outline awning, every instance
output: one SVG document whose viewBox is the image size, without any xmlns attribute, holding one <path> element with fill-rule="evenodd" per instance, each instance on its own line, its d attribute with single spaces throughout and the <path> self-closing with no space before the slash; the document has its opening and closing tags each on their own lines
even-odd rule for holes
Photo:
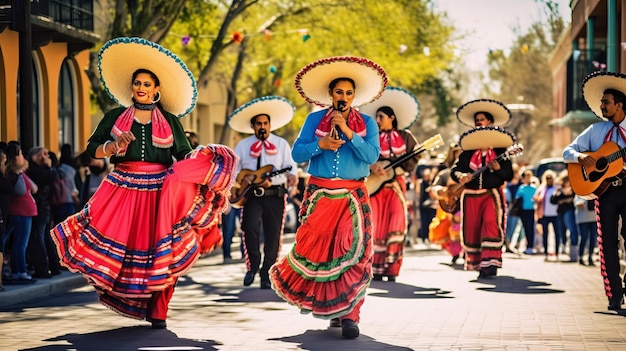
<svg viewBox="0 0 626 351">
<path fill-rule="evenodd" d="M 589 110 L 573 110 L 566 113 L 563 117 L 551 120 L 548 125 L 555 125 L 564 127 L 579 126 L 587 126 L 594 123 L 602 121 L 591 111 Z"/>
</svg>

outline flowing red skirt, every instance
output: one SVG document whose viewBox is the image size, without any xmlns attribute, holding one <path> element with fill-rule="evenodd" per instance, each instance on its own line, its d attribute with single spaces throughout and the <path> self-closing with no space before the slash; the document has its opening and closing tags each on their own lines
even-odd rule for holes
<svg viewBox="0 0 626 351">
<path fill-rule="evenodd" d="M 270 276 L 272 287 L 280 297 L 299 308 L 302 313 L 312 313 L 314 317 L 325 319 L 337 318 L 351 312 L 363 298 L 371 279 L 372 237 L 371 212 L 367 191 L 362 181 L 332 180 L 311 177 L 304 195 L 304 201 L 300 211 L 301 225 L 297 231 L 295 243 L 289 254 L 271 267 Z"/>
<path fill-rule="evenodd" d="M 141 319 L 146 317 L 148 302 L 153 292 L 162 290 L 176 283 L 177 277 L 184 275 L 203 252 L 208 252 L 221 242 L 220 232 L 213 230 L 221 214 L 226 207 L 238 157 L 226 146 L 210 145 L 195 150 L 189 157 L 170 166 L 143 162 L 127 162 L 119 164 L 107 177 L 87 204 L 84 209 L 55 226 L 51 231 L 62 264 L 72 271 L 82 273 L 99 294 L 101 303 L 126 317 Z"/>
<path fill-rule="evenodd" d="M 373 273 L 388 276 L 398 276 L 402 265 L 404 250 L 404 243 L 407 231 L 408 222 L 407 215 L 407 206 L 405 196 L 402 188 L 400 184 L 394 182 L 393 186 L 386 186 L 377 193 L 371 198 L 372 214 L 374 221 L 374 242 Z"/>
</svg>

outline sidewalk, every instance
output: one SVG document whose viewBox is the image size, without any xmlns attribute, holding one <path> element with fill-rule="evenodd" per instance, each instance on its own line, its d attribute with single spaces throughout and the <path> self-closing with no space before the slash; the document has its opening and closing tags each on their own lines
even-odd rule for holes
<svg viewBox="0 0 626 351">
<path fill-rule="evenodd" d="M 396 283 L 373 281 L 369 289 L 361 313 L 361 336 L 353 341 L 342 338 L 340 328 L 328 328 L 328 322 L 303 314 L 277 297 L 274 291 L 259 289 L 259 278 L 249 288 L 241 285 L 246 266 L 234 250 L 236 262 L 224 265 L 218 252 L 203 258 L 179 281 L 171 303 L 167 330 L 152 330 L 148 323 L 121 317 L 98 303 L 93 288 L 88 286 L 9 309 L 0 314 L 4 337 L 0 335 L 0 349 L 7 350 L 154 350 L 158 349 L 224 351 L 265 350 L 294 350 L 399 351 L 416 350 L 433 351 L 454 350 L 463 351 L 486 350 L 528 351 L 543 350 L 623 350 L 626 344 L 626 310 L 620 312 L 608 311 L 599 268 L 570 263 L 566 255 L 544 261 L 543 255 L 519 255 L 507 253 L 503 255 L 503 266 L 495 279 L 477 279 L 477 273 L 463 270 L 462 264 L 452 265 L 450 255 L 434 246 L 416 245 L 407 249 L 401 273 Z M 287 236 L 280 255 L 285 255 L 291 246 Z"/>
</svg>

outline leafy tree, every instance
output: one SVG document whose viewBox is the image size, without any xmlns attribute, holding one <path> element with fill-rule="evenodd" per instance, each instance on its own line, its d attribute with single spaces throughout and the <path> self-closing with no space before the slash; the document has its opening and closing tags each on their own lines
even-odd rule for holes
<svg viewBox="0 0 626 351">
<path fill-rule="evenodd" d="M 511 130 L 525 147 L 525 157 L 531 162 L 535 162 L 538 158 L 547 157 L 552 149 L 551 143 L 546 141 L 552 140 L 552 130 L 548 126 L 552 112 L 552 79 L 549 63 L 549 57 L 554 49 L 559 37 L 563 32 L 565 25 L 563 20 L 554 1 L 544 0 L 538 2 L 543 5 L 545 10 L 546 20 L 535 22 L 524 34 L 520 32 L 509 54 L 499 49 L 488 55 L 490 85 L 484 87 L 486 92 L 495 97 L 506 104 L 523 104 L 535 106 L 533 110 L 525 109 L 514 111 L 514 116 L 507 129 Z"/>
</svg>

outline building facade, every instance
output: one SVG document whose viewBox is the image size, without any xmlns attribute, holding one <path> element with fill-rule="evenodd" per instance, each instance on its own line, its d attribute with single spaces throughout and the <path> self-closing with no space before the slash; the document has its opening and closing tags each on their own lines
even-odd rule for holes
<svg viewBox="0 0 626 351">
<path fill-rule="evenodd" d="M 572 0 L 570 4 L 572 21 L 569 27 L 564 33 L 552 56 L 550 64 L 553 78 L 553 119 L 550 123 L 553 129 L 553 154 L 560 156 L 563 149 L 581 132 L 592 123 L 600 121 L 590 110 L 582 95 L 582 81 L 589 73 L 599 70 L 623 73 L 626 66 L 626 14 L 624 10 L 625 0 Z"/>
</svg>

